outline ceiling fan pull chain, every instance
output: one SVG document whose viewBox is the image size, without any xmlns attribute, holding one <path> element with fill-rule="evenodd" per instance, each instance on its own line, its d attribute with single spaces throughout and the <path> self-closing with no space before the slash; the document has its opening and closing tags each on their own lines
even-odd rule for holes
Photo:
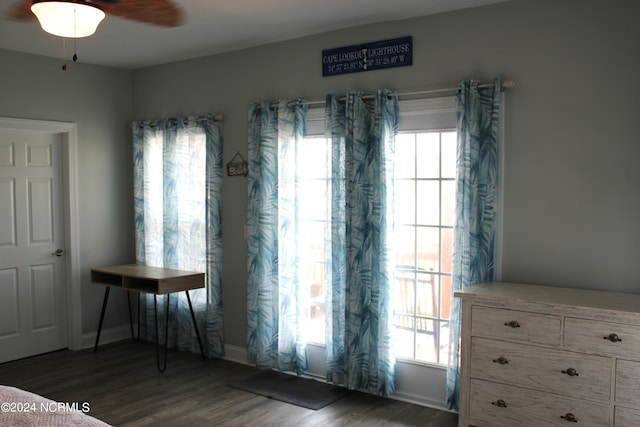
<svg viewBox="0 0 640 427">
<path fill-rule="evenodd" d="M 76 45 L 77 39 L 77 34 L 76 29 L 77 31 L 77 25 L 76 21 L 77 17 L 77 11 L 75 5 L 74 6 L 74 53 L 72 58 L 74 62 L 77 62 L 78 57 L 77 56 L 77 43 Z"/>
<path fill-rule="evenodd" d="M 65 71 L 66 71 L 67 67 L 66 60 L 66 39 L 64 36 L 62 39 L 63 50 L 62 55 L 62 70 Z"/>
</svg>

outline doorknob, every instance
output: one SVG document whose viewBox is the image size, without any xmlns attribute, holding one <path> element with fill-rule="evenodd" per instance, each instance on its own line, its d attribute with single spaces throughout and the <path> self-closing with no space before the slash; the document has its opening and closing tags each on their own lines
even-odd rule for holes
<svg viewBox="0 0 640 427">
<path fill-rule="evenodd" d="M 60 257 L 63 255 L 63 249 L 57 249 L 56 251 L 51 254 L 52 255 L 54 255 Z"/>
</svg>

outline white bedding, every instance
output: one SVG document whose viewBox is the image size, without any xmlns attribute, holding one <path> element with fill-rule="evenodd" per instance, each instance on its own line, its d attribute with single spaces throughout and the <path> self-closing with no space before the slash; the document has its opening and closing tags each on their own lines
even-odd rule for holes
<svg viewBox="0 0 640 427">
<path fill-rule="evenodd" d="M 83 402 L 56 402 L 17 388 L 6 386 L 0 386 L 0 427 L 65 427 L 72 426 L 95 427 L 109 427 L 109 425 L 86 414 L 90 409 L 89 403 Z"/>
</svg>

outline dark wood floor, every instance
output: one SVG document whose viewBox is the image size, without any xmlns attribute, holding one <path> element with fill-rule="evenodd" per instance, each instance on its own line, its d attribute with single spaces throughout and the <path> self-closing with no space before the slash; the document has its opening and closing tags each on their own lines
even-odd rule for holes
<svg viewBox="0 0 640 427">
<path fill-rule="evenodd" d="M 362 393 L 355 393 L 317 411 L 307 409 L 259 396 L 230 387 L 229 382 L 252 375 L 258 370 L 249 366 L 218 359 L 204 361 L 197 355 L 170 350 L 167 371 L 163 373 L 157 372 L 154 345 L 124 341 L 119 343 L 101 346 L 97 353 L 87 350 L 74 352 L 66 350 L 33 357 L 0 365 L 0 384 L 18 387 L 57 401 L 71 403 L 89 402 L 91 415 L 115 426 L 296 426 L 409 426 L 456 427 L 457 415 L 399 401 L 381 398 Z"/>
</svg>

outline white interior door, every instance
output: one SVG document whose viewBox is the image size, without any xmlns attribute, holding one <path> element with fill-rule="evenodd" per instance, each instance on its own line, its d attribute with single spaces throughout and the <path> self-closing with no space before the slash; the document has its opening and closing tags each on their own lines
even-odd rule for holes
<svg viewBox="0 0 640 427">
<path fill-rule="evenodd" d="M 66 275 L 64 257 L 65 246 L 63 224 L 61 134 L 41 131 L 0 129 L 0 363 L 67 347 Z"/>
</svg>

